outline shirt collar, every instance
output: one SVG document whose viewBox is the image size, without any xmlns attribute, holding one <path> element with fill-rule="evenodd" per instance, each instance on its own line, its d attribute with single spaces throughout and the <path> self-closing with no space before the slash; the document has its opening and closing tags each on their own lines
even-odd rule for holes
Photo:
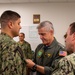
<svg viewBox="0 0 75 75">
<path fill-rule="evenodd" d="M 55 37 L 54 38 L 54 39 L 52 43 L 50 45 L 46 46 L 44 44 L 44 47 L 49 48 L 50 48 L 54 47 L 57 43 L 57 41 Z"/>
</svg>

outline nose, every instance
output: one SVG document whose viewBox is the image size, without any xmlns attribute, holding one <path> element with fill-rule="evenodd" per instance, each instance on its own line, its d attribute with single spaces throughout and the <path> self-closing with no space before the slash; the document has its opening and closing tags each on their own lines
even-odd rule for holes
<svg viewBox="0 0 75 75">
<path fill-rule="evenodd" d="M 20 30 L 22 28 L 20 24 Z"/>
</svg>

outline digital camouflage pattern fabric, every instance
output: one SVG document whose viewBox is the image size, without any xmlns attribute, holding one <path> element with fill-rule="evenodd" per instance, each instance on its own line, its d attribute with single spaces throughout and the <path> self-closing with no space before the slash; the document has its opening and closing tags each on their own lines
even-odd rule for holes
<svg viewBox="0 0 75 75">
<path fill-rule="evenodd" d="M 24 69 L 26 68 L 25 65 L 26 67 L 26 63 L 22 56 L 22 52 L 15 41 L 9 36 L 7 34 L 3 33 L 1 33 L 0 36 L 0 75 L 25 75 Z"/>
<path fill-rule="evenodd" d="M 18 42 L 19 48 L 20 46 L 23 52 L 25 57 L 29 59 L 32 59 L 32 53 L 30 44 L 26 41 L 25 41 L 22 43 Z"/>
<path fill-rule="evenodd" d="M 72 54 L 71 54 L 65 57 L 60 60 L 56 69 L 52 74 L 53 75 L 75 75 L 75 53 L 74 53 Z"/>
<path fill-rule="evenodd" d="M 28 59 L 32 59 L 32 53 L 30 44 L 26 41 L 24 39 L 23 43 L 20 43 L 20 40 L 18 43 L 19 46 L 22 50 L 25 58 L 26 57 Z M 26 75 L 30 75 L 30 70 L 27 66 L 26 69 L 26 73 L 25 71 Z"/>
</svg>

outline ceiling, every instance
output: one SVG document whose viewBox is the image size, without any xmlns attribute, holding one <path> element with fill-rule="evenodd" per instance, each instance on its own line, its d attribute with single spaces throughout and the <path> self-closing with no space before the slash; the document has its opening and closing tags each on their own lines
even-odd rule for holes
<svg viewBox="0 0 75 75">
<path fill-rule="evenodd" d="M 75 0 L 0 0 L 0 3 L 72 3 L 73 2 L 74 4 Z"/>
</svg>

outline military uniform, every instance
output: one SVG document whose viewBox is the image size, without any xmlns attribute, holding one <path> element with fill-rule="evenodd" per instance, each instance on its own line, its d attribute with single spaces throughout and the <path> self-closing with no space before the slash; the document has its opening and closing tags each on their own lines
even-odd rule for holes
<svg viewBox="0 0 75 75">
<path fill-rule="evenodd" d="M 25 75 L 24 68 L 25 70 L 26 63 L 24 59 L 23 58 L 23 54 L 21 50 L 18 46 L 17 44 L 11 37 L 4 33 L 1 33 L 0 36 L 0 75 Z"/>
<path fill-rule="evenodd" d="M 28 59 L 32 59 L 32 53 L 30 44 L 26 41 L 25 41 L 22 43 L 19 42 L 21 41 L 18 42 L 19 48 L 20 46 L 23 52 L 25 58 L 26 57 Z M 30 70 L 27 66 L 26 69 L 26 75 L 30 75 Z"/>
<path fill-rule="evenodd" d="M 24 41 L 23 43 L 18 42 L 18 45 L 21 47 L 24 54 L 26 58 L 31 59 L 32 59 L 32 53 L 30 44 L 28 42 Z"/>
<path fill-rule="evenodd" d="M 75 53 L 74 53 L 72 54 L 71 54 L 65 57 L 60 60 L 58 65 L 57 66 L 56 70 L 51 74 L 54 75 L 75 75 Z"/>
<path fill-rule="evenodd" d="M 59 60 L 61 58 L 65 55 L 62 54 L 61 56 L 60 51 L 63 51 L 64 50 L 59 44 L 56 40 L 55 38 L 51 45 L 47 46 L 45 46 L 42 44 L 38 45 L 38 46 L 35 51 L 34 62 L 39 65 L 44 66 L 45 70 L 45 74 L 41 74 L 41 73 L 37 71 L 37 74 L 35 75 L 51 75 L 51 73 L 55 68 L 56 67 Z"/>
</svg>

